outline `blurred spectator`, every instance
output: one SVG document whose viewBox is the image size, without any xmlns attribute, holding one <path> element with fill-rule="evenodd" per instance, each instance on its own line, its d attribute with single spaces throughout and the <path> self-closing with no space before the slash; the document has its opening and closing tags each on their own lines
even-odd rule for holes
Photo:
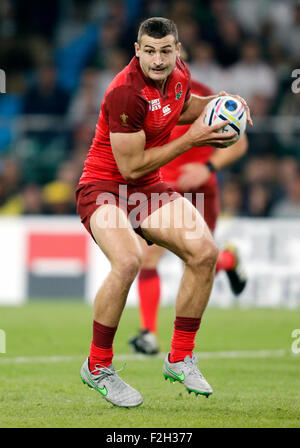
<svg viewBox="0 0 300 448">
<path fill-rule="evenodd" d="M 116 49 L 111 52 L 108 58 L 106 69 L 99 70 L 92 67 L 85 69 L 82 75 L 80 86 L 77 92 L 73 97 L 70 106 L 68 114 L 68 119 L 72 128 L 84 121 L 88 122 L 91 126 L 95 126 L 100 110 L 101 103 L 106 89 L 116 74 L 122 70 L 129 61 L 128 56 L 122 49 Z"/>
<path fill-rule="evenodd" d="M 122 28 L 118 26 L 118 22 L 113 20 L 108 20 L 99 27 L 98 34 L 98 46 L 96 50 L 92 53 L 87 65 L 99 69 L 103 69 L 107 67 L 108 62 L 111 52 L 120 48 L 122 36 Z M 132 45 L 133 48 L 133 42 Z"/>
<path fill-rule="evenodd" d="M 185 22 L 180 21 L 178 27 L 178 32 L 180 37 L 180 41 L 182 44 L 186 52 L 188 57 L 187 60 L 189 62 L 194 49 L 195 43 L 197 43 L 199 40 L 200 33 L 199 26 L 194 20 L 190 19 L 186 21 L 183 21 Z"/>
<path fill-rule="evenodd" d="M 278 174 L 279 180 L 282 186 L 286 187 L 290 179 L 296 178 L 300 170 L 299 163 L 295 158 L 291 157 L 286 157 L 280 160 L 280 169 L 278 170 Z"/>
<path fill-rule="evenodd" d="M 9 198 L 0 208 L 0 214 L 13 216 L 18 215 L 38 215 L 46 213 L 43 203 L 41 191 L 39 186 L 35 184 L 28 184 L 23 187 L 21 192 Z"/>
<path fill-rule="evenodd" d="M 267 217 L 270 215 L 271 203 L 271 190 L 269 185 L 261 183 L 256 183 L 251 185 L 250 185 L 247 192 L 245 209 L 244 210 L 244 214 L 251 217 Z"/>
<path fill-rule="evenodd" d="M 66 114 L 69 102 L 69 94 L 57 83 L 55 67 L 51 64 L 47 63 L 38 68 L 36 83 L 29 89 L 24 98 L 24 120 L 23 118 L 24 131 L 23 138 L 19 140 L 14 149 L 14 153 L 20 158 L 26 182 L 31 182 L 42 184 L 52 179 L 58 164 L 62 162 L 66 155 L 67 149 L 66 143 L 68 135 L 66 125 L 61 119 Z"/>
<path fill-rule="evenodd" d="M 59 166 L 57 171 L 56 180 L 69 187 L 71 192 L 68 203 L 69 211 L 68 213 L 76 213 L 76 202 L 75 191 L 79 181 L 82 171 L 82 167 L 75 158 L 74 160 L 68 160 L 64 162 Z"/>
<path fill-rule="evenodd" d="M 266 156 L 255 157 L 247 161 L 245 168 L 244 177 L 247 183 L 251 184 L 258 183 L 265 183 L 272 184 L 277 182 L 278 178 L 279 168 L 277 159 L 273 156 L 264 155 Z"/>
<path fill-rule="evenodd" d="M 207 42 L 201 41 L 195 45 L 192 54 L 192 61 L 189 65 L 191 72 L 192 76 L 198 81 L 209 85 L 213 90 L 217 92 L 221 90 L 226 90 L 226 73 L 220 66 L 214 58 L 214 50 L 211 44 Z"/>
<path fill-rule="evenodd" d="M 241 185 L 239 181 L 233 178 L 225 180 L 220 190 L 221 196 L 221 214 L 226 217 L 237 216 L 241 214 L 243 198 L 242 189 Z"/>
<path fill-rule="evenodd" d="M 16 23 L 14 15 L 15 13 L 14 7 L 12 2 L 8 0 L 2 0 L 0 4 L 0 35 L 3 39 L 3 37 L 8 37 L 14 34 L 16 30 Z"/>
<path fill-rule="evenodd" d="M 17 193 L 20 189 L 22 182 L 22 178 L 19 164 L 17 160 L 9 157 L 6 157 L 1 160 L 0 186 L 0 205 L 4 204 L 8 199 Z"/>
<path fill-rule="evenodd" d="M 107 64 L 105 69 L 100 71 L 98 76 L 97 97 L 97 109 L 99 113 L 102 100 L 103 100 L 106 89 L 114 77 L 130 62 L 128 53 L 125 50 L 116 48 L 112 50 L 107 59 Z"/>
<path fill-rule="evenodd" d="M 46 64 L 39 67 L 37 73 L 37 80 L 35 85 L 29 90 L 24 99 L 24 114 L 31 114 L 64 115 L 67 111 L 69 100 L 69 95 L 65 90 L 58 85 L 56 77 L 56 71 L 54 66 L 50 64 Z"/>
<path fill-rule="evenodd" d="M 89 21 L 90 6 L 93 0 L 84 0 L 86 1 L 78 0 L 69 0 L 61 2 L 60 9 L 64 20 L 58 21 L 56 29 L 55 38 L 55 42 L 57 46 L 62 47 L 66 46 L 71 42 L 77 39 L 81 35 L 85 33 L 86 27 L 87 22 Z M 95 16 L 90 18 L 90 20 L 94 20 Z"/>
<path fill-rule="evenodd" d="M 289 85 L 282 97 L 281 100 L 280 104 L 278 108 L 278 115 L 284 116 L 287 117 L 299 117 L 300 115 L 300 92 L 295 94 L 292 90 L 290 85 Z"/>
<path fill-rule="evenodd" d="M 243 39 L 242 32 L 238 24 L 233 18 L 224 16 L 219 22 L 218 25 L 217 33 L 213 40 L 216 51 L 216 57 L 220 64 L 224 67 L 228 67 L 233 64 L 238 62 L 240 54 L 240 49 L 241 43 Z"/>
<path fill-rule="evenodd" d="M 54 32 L 59 14 L 59 0 L 44 0 L 41 2 L 38 0 L 26 0 L 26 2 L 18 0 L 14 2 L 17 31 L 19 35 L 42 35 L 49 39 L 53 39 Z"/>
<path fill-rule="evenodd" d="M 94 128 L 87 123 L 83 122 L 73 130 L 72 141 L 72 152 L 71 150 L 72 157 L 72 161 L 76 166 L 80 173 L 83 168 L 84 162 L 85 160 L 94 136 Z"/>
<path fill-rule="evenodd" d="M 23 105 L 21 96 L 17 94 L 13 93 L 6 93 L 0 95 L 0 152 L 4 152 L 5 150 L 9 149 L 11 145 L 17 136 L 16 129 L 16 122 L 22 111 Z"/>
<path fill-rule="evenodd" d="M 74 190 L 68 183 L 56 180 L 52 182 L 45 185 L 43 189 L 43 197 L 46 209 L 48 214 L 76 214 L 76 209 L 74 203 Z"/>
<path fill-rule="evenodd" d="M 22 212 L 23 215 L 30 215 L 34 214 L 36 215 L 45 213 L 45 208 L 43 202 L 41 190 L 39 186 L 35 184 L 27 184 L 24 188 L 21 194 Z"/>
<path fill-rule="evenodd" d="M 179 26 L 184 23 L 190 21 L 193 15 L 193 9 L 192 2 L 187 2 L 183 0 L 177 0 L 173 2 L 169 11 L 169 18 L 175 22 L 177 26 Z"/>
<path fill-rule="evenodd" d="M 299 46 L 300 36 L 300 0 L 295 0 L 289 3 L 290 12 L 289 10 L 290 15 L 289 20 L 284 20 L 284 17 L 281 16 L 277 21 L 277 26 L 274 28 L 273 37 L 275 44 L 279 43 L 285 48 L 289 55 L 291 59 L 295 61 L 300 59 L 300 50 Z M 289 7 L 286 4 L 285 7 Z"/>
<path fill-rule="evenodd" d="M 266 115 L 271 105 L 271 102 L 276 92 L 277 86 L 277 81 L 272 70 L 261 58 L 260 46 L 258 42 L 253 40 L 249 40 L 243 44 L 242 51 L 241 60 L 230 69 L 228 75 L 228 90 L 232 93 L 236 93 L 245 98 L 247 101 L 251 109 L 252 115 Z"/>
<path fill-rule="evenodd" d="M 279 102 L 277 109 L 277 113 L 281 118 L 281 126 L 280 133 L 278 133 L 278 140 L 281 151 L 284 154 L 293 154 L 299 158 L 300 156 L 299 140 L 300 136 L 299 118 L 300 116 L 300 93 L 294 93 L 291 88 L 291 85 L 287 85 L 286 89 L 283 93 Z"/>
<path fill-rule="evenodd" d="M 277 203 L 273 208 L 271 212 L 272 216 L 276 217 L 287 218 L 300 218 L 300 172 L 298 171 L 297 175 L 293 177 L 286 182 L 285 187 L 286 197 Z"/>
<path fill-rule="evenodd" d="M 97 95 L 98 86 L 99 80 L 99 72 L 92 68 L 88 68 L 83 72 L 80 86 L 76 94 L 73 96 L 68 113 L 68 120 L 72 128 L 84 121 L 88 122 L 92 120 L 96 124 L 96 119 L 100 111 L 100 106 L 99 99 Z"/>
<path fill-rule="evenodd" d="M 244 34 L 239 24 L 235 19 L 233 14 L 234 8 L 228 0 L 212 0 L 210 3 L 210 7 L 208 10 L 208 15 L 207 17 L 202 4 L 201 13 L 198 17 L 201 21 L 201 35 L 203 39 L 211 43 L 215 50 L 216 58 L 223 67 L 227 67 L 237 62 L 239 58 L 240 44 L 244 37 Z"/>
<path fill-rule="evenodd" d="M 259 36 L 264 25 L 268 21 L 278 28 L 278 27 L 282 28 L 290 25 L 292 12 L 291 11 L 291 1 L 273 0 L 231 0 L 232 8 L 237 19 L 246 32 Z"/>
</svg>

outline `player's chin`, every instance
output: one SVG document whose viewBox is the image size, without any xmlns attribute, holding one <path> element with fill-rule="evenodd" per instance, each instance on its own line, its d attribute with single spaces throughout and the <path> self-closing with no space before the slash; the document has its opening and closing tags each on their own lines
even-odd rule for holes
<svg viewBox="0 0 300 448">
<path fill-rule="evenodd" d="M 150 71 L 150 75 L 151 79 L 156 80 L 163 80 L 167 78 L 168 74 L 169 74 L 167 69 L 160 70 L 156 70 L 152 69 Z"/>
</svg>

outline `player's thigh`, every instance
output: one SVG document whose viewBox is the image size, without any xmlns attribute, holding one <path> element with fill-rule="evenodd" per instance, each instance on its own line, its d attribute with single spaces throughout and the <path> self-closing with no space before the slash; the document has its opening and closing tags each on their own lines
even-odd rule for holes
<svg viewBox="0 0 300 448">
<path fill-rule="evenodd" d="M 201 214 L 197 210 L 186 198 L 179 198 L 166 204 L 154 212 L 145 219 L 141 226 L 144 235 L 154 243 L 164 247 L 175 253 L 186 262 L 199 254 L 206 252 L 210 254 L 210 256 L 215 257 L 217 252 L 216 246 L 211 233 Z"/>
<path fill-rule="evenodd" d="M 143 256 L 142 248 L 137 236 L 128 220 L 124 211 L 115 205 L 109 204 L 105 204 L 96 209 L 92 215 L 90 221 L 90 227 L 93 235 L 97 243 L 112 264 L 118 265 L 121 264 L 136 264 L 140 266 L 142 262 Z"/>
</svg>

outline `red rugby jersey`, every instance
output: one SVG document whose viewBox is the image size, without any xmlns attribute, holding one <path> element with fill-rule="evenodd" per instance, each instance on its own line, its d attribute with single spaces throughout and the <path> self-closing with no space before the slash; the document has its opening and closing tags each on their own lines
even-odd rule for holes
<svg viewBox="0 0 300 448">
<path fill-rule="evenodd" d="M 183 106 L 190 96 L 190 73 L 188 67 L 181 59 L 177 58 L 176 65 L 166 81 L 164 92 L 160 90 L 152 80 L 144 75 L 140 66 L 138 58 L 134 57 L 131 61 L 113 80 L 107 89 L 102 103 L 94 138 L 86 159 L 83 171 L 79 184 L 85 184 L 89 182 L 100 180 L 110 180 L 122 183 L 128 183 L 121 175 L 112 152 L 110 141 L 110 132 L 132 133 L 144 129 L 146 137 L 145 149 L 162 145 L 168 142 L 171 131 L 178 121 Z M 147 184 L 161 181 L 160 168 L 130 183 L 136 185 Z"/>
<path fill-rule="evenodd" d="M 181 173 L 181 166 L 188 163 L 206 163 L 210 158 L 215 148 L 211 146 L 206 146 L 204 147 L 195 147 L 177 157 L 161 168 L 161 172 L 163 179 L 175 188 L 176 188 L 177 180 Z M 207 96 L 214 95 L 214 93 L 210 88 L 203 84 L 191 78 L 191 92 L 200 96 Z M 190 125 L 184 125 L 182 126 L 175 126 L 172 131 L 170 137 L 170 141 L 178 138 L 185 133 L 189 129 Z M 204 185 L 214 185 L 216 182 L 216 175 L 212 174 L 208 181 Z"/>
</svg>

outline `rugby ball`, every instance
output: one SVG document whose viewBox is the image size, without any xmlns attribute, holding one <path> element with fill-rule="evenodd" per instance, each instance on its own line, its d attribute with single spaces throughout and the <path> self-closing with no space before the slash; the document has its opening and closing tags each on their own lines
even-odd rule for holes
<svg viewBox="0 0 300 448">
<path fill-rule="evenodd" d="M 247 120 L 246 115 L 246 111 L 244 105 L 240 101 L 233 97 L 229 96 L 221 96 L 214 99 L 207 104 L 206 109 L 206 114 L 204 119 L 204 123 L 208 126 L 221 123 L 226 120 L 231 121 L 217 132 L 221 132 L 220 133 L 236 131 L 237 133 L 234 141 L 225 146 L 230 146 L 234 143 L 239 140 L 242 135 L 244 134 L 246 127 Z"/>
</svg>

